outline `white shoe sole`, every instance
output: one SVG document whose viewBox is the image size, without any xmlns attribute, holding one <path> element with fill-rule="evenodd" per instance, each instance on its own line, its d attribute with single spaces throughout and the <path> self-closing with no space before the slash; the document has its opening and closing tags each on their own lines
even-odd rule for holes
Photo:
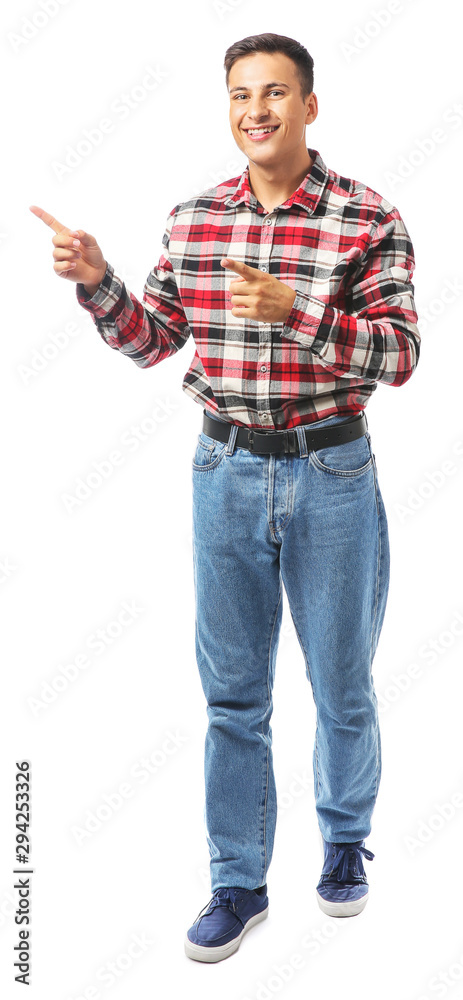
<svg viewBox="0 0 463 1000">
<path fill-rule="evenodd" d="M 338 902 L 330 902 L 324 899 L 316 889 L 317 900 L 320 907 L 327 915 L 341 917 L 355 915 L 362 911 L 366 904 L 368 899 L 369 893 L 357 900 Z"/>
<path fill-rule="evenodd" d="M 268 905 L 264 910 L 256 914 L 248 920 L 240 934 L 235 938 L 223 946 L 213 947 L 202 946 L 195 944 L 186 936 L 184 944 L 185 950 L 185 954 L 191 959 L 204 962 L 216 962 L 228 957 L 238 949 L 244 935 L 249 929 L 268 916 L 269 908 Z"/>
</svg>

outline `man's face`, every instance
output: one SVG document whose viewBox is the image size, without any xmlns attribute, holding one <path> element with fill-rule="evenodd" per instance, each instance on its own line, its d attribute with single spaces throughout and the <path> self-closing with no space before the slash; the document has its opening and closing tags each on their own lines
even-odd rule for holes
<svg viewBox="0 0 463 1000">
<path fill-rule="evenodd" d="M 300 86 L 296 66 L 290 58 L 282 53 L 265 53 L 259 52 L 238 58 L 230 70 L 228 85 L 230 100 L 230 124 L 236 143 L 250 160 L 261 166 L 275 166 L 283 158 L 292 157 L 301 147 L 306 149 L 305 126 L 317 116 L 317 99 L 313 92 L 302 101 Z M 248 131 L 274 125 L 271 132 L 263 133 Z"/>
</svg>

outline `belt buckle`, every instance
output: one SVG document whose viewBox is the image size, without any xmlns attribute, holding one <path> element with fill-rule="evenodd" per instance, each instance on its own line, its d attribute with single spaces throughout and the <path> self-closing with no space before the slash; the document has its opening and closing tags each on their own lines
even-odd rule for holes
<svg viewBox="0 0 463 1000">
<path fill-rule="evenodd" d="M 297 437 L 296 433 L 293 429 L 289 429 L 284 431 L 284 454 L 297 454 L 298 452 Z"/>
<path fill-rule="evenodd" d="M 254 453 L 259 454 L 265 454 L 262 452 L 255 452 L 255 443 L 254 436 L 256 432 L 254 428 L 250 428 L 252 429 L 248 429 L 248 450 Z"/>
<path fill-rule="evenodd" d="M 291 429 L 283 431 L 284 437 L 284 454 L 298 454 L 298 449 L 297 436 L 295 431 Z M 254 451 L 254 429 L 248 429 L 248 450 L 252 452 Z"/>
</svg>

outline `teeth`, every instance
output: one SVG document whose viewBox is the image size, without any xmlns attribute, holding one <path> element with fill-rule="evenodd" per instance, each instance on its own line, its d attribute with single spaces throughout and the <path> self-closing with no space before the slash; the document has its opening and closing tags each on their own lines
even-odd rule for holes
<svg viewBox="0 0 463 1000">
<path fill-rule="evenodd" d="M 256 134 L 262 134 L 266 132 L 270 132 L 275 130 L 278 126 L 274 126 L 270 127 L 255 129 L 247 129 L 248 133 L 253 135 Z"/>
</svg>

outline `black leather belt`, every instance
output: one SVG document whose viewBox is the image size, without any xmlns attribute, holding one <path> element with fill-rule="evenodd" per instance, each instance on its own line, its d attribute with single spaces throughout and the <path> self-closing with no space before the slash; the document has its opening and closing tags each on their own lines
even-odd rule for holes
<svg viewBox="0 0 463 1000">
<path fill-rule="evenodd" d="M 236 446 L 246 448 L 258 454 L 266 454 L 282 452 L 289 454 L 299 454 L 299 447 L 297 434 L 295 429 L 284 430 L 272 432 L 268 431 L 261 432 L 239 425 L 235 441 Z M 365 414 L 361 412 L 346 420 L 323 428 L 315 429 L 303 428 L 308 451 L 340 444 L 352 441 L 364 435 L 367 430 L 367 422 Z M 203 433 L 219 441 L 228 442 L 231 424 L 214 418 L 203 410 Z"/>
</svg>

